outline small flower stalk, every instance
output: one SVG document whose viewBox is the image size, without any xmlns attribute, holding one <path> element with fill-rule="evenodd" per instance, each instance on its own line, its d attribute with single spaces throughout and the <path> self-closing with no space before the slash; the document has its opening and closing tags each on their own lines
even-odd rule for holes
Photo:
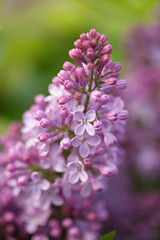
<svg viewBox="0 0 160 240">
<path fill-rule="evenodd" d="M 98 33 L 95 29 L 91 29 L 90 32 L 81 34 L 79 39 L 74 43 L 75 48 L 69 51 L 69 55 L 73 61 L 77 61 L 75 65 L 70 62 L 65 62 L 61 71 L 52 79 L 52 83 L 49 86 L 49 96 L 37 95 L 33 106 L 23 114 L 23 125 L 21 126 L 19 136 L 14 136 L 13 141 L 8 138 L 3 140 L 3 160 L 0 164 L 4 166 L 4 174 L 5 184 L 16 192 L 16 198 L 21 199 L 21 203 L 23 211 L 22 216 L 24 224 L 24 232 L 33 236 L 31 240 L 42 239 L 48 240 L 53 239 L 61 239 L 64 235 L 66 240 L 97 239 L 100 235 L 96 233 L 101 229 L 102 223 L 107 217 L 107 212 L 103 207 L 103 201 L 95 201 L 97 192 L 105 188 L 103 179 L 112 175 L 117 174 L 119 162 L 121 161 L 122 151 L 118 143 L 125 138 L 125 127 L 128 116 L 128 112 L 124 109 L 124 102 L 120 97 L 115 96 L 114 91 L 124 89 L 127 85 L 125 80 L 118 80 L 119 74 L 121 67 L 120 63 L 113 63 L 110 57 L 112 50 L 112 46 L 108 43 L 106 35 Z M 59 220 L 58 211 L 62 216 Z M 57 211 L 57 205 L 61 209 Z M 47 230 L 43 231 L 46 225 Z M 64 221 L 60 221 L 63 217 Z"/>
</svg>

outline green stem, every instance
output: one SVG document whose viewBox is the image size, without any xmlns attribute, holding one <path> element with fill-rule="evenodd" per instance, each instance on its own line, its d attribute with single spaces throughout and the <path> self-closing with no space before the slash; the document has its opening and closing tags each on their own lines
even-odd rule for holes
<svg viewBox="0 0 160 240">
<path fill-rule="evenodd" d="M 87 108 L 89 100 L 89 93 L 91 92 L 93 80 L 93 70 L 91 70 L 91 76 L 89 80 L 89 84 L 88 91 L 85 102 L 84 107 L 85 105 L 85 109 L 84 112 L 88 111 L 87 110 Z"/>
</svg>

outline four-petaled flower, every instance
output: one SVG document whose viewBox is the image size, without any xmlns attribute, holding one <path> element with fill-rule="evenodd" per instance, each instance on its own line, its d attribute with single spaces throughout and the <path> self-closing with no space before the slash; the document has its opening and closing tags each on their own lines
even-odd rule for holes
<svg viewBox="0 0 160 240">
<path fill-rule="evenodd" d="M 100 142 L 101 140 L 99 136 L 95 135 L 96 136 L 91 136 L 87 134 L 82 135 L 84 136 L 75 136 L 72 140 L 72 146 L 75 147 L 79 147 L 79 153 L 82 158 L 83 158 L 87 157 L 90 153 L 90 149 L 89 146 L 96 146 L 101 143 Z"/>
<path fill-rule="evenodd" d="M 82 162 L 78 161 L 77 162 L 73 162 L 69 163 L 67 167 L 68 167 L 69 175 L 69 181 L 71 184 L 75 184 L 76 183 L 80 180 L 83 182 L 86 182 L 88 180 L 88 176 L 84 169 L 84 166 Z"/>
<path fill-rule="evenodd" d="M 89 122 L 93 122 L 95 120 L 96 114 L 94 110 L 89 110 L 86 114 L 85 116 L 84 113 L 80 112 L 81 111 L 76 111 L 74 115 L 75 119 L 76 120 L 80 122 L 81 123 L 77 125 L 74 132 L 75 132 L 76 135 L 82 135 L 85 131 L 86 130 L 89 135 L 93 136 L 95 133 L 95 131 L 93 125 Z"/>
</svg>

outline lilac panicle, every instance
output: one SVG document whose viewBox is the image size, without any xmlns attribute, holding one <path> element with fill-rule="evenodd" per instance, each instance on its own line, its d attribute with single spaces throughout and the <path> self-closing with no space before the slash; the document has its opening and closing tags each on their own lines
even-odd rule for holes
<svg viewBox="0 0 160 240">
<path fill-rule="evenodd" d="M 91 29 L 90 32 L 81 34 L 80 37 L 74 44 L 76 48 L 69 51 L 70 57 L 76 61 L 76 66 L 69 62 L 63 63 L 63 69 L 52 80 L 52 82 L 49 86 L 49 96 L 39 95 L 35 97 L 35 102 L 28 111 L 23 114 L 23 124 L 20 129 L 18 137 L 14 132 L 14 137 L 13 141 L 8 138 L 3 140 L 2 161 L 4 176 L 4 184 L 11 189 L 21 207 L 24 233 L 31 234 L 32 240 L 39 239 L 49 240 L 55 238 L 58 240 L 62 239 L 63 233 L 66 240 L 83 240 L 98 239 L 102 223 L 107 217 L 107 212 L 104 208 L 103 202 L 96 200 L 96 192 L 105 189 L 104 178 L 118 173 L 118 166 L 121 160 L 121 149 L 118 143 L 125 138 L 125 126 L 128 114 L 124 107 L 124 101 L 119 97 L 112 95 L 111 91 L 125 88 L 126 84 L 125 80 L 118 80 L 119 72 L 121 68 L 120 63 L 113 63 L 110 57 L 112 50 L 112 46 L 108 43 L 106 35 L 98 33 L 95 29 Z"/>
</svg>

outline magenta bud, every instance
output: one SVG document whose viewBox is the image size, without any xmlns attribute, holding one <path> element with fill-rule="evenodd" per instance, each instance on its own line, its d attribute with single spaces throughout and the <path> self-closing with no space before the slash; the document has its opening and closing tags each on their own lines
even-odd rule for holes
<svg viewBox="0 0 160 240">
<path fill-rule="evenodd" d="M 41 133 L 40 135 L 39 133 L 38 140 L 41 142 L 46 141 L 47 140 L 49 136 L 48 133 Z"/>
<path fill-rule="evenodd" d="M 73 224 L 73 223 L 72 219 L 68 218 L 64 219 L 62 222 L 62 226 L 65 228 L 70 228 Z"/>
<path fill-rule="evenodd" d="M 86 49 L 90 48 L 91 46 L 91 42 L 88 40 L 84 40 L 82 44 L 83 48 Z"/>
<path fill-rule="evenodd" d="M 71 63 L 67 61 L 63 64 L 63 69 L 67 71 L 70 71 L 76 67 Z"/>
<path fill-rule="evenodd" d="M 120 80 L 118 80 L 116 86 L 117 89 L 123 89 L 127 88 L 127 84 L 126 80 L 122 79 Z"/>
<path fill-rule="evenodd" d="M 88 58 L 92 60 L 94 58 L 95 54 L 95 52 L 93 48 L 88 48 L 87 51 L 86 56 L 87 54 Z"/>
<path fill-rule="evenodd" d="M 94 102 L 99 102 L 101 99 L 101 92 L 97 90 L 93 90 L 95 91 L 91 92 L 90 96 L 90 100 Z"/>
<path fill-rule="evenodd" d="M 76 73 L 79 79 L 81 79 L 85 77 L 85 72 L 84 68 L 80 67 L 77 67 L 76 69 Z"/>
<path fill-rule="evenodd" d="M 40 120 L 40 124 L 43 128 L 56 127 L 56 126 L 53 122 L 46 118 L 44 118 Z"/>
<path fill-rule="evenodd" d="M 101 96 L 101 101 L 102 105 L 103 105 L 107 104 L 110 100 L 110 96 L 109 95 L 105 95 L 105 94 Z"/>
<path fill-rule="evenodd" d="M 85 33 L 81 33 L 83 34 L 80 34 L 80 39 L 83 40 L 87 40 L 87 37 Z"/>
<path fill-rule="evenodd" d="M 100 131 L 101 130 L 103 126 L 101 121 L 99 120 L 95 120 L 93 124 L 94 128 L 96 131 Z"/>
<path fill-rule="evenodd" d="M 112 46 L 108 44 L 109 45 L 104 46 L 102 51 L 104 55 L 105 54 L 111 54 L 113 49 L 112 50 Z"/>
<path fill-rule="evenodd" d="M 101 155 L 103 155 L 106 151 L 106 147 L 104 146 L 99 147 L 96 151 L 96 154 Z"/>
<path fill-rule="evenodd" d="M 77 100 L 80 100 L 82 98 L 83 94 L 81 92 L 77 92 L 74 94 L 74 98 Z"/>
<path fill-rule="evenodd" d="M 126 110 L 120 110 L 122 111 L 118 112 L 118 119 L 121 120 L 127 120 L 128 118 L 128 111 Z"/>
<path fill-rule="evenodd" d="M 95 38 L 97 35 L 97 33 L 96 29 L 91 29 L 89 33 L 89 35 L 91 38 Z"/>
<path fill-rule="evenodd" d="M 80 235 L 80 231 L 79 231 L 78 227 L 71 227 L 68 232 L 69 234 L 69 236 L 75 236 L 75 237 Z"/>
<path fill-rule="evenodd" d="M 85 158 L 84 160 L 83 158 L 83 163 L 85 167 L 87 167 L 91 166 L 91 159 L 89 158 Z"/>
<path fill-rule="evenodd" d="M 16 168 L 15 167 L 13 163 L 11 163 L 7 164 L 7 168 L 6 166 L 7 171 L 13 172 L 13 170 L 14 172 Z"/>
<path fill-rule="evenodd" d="M 65 96 L 60 96 L 62 97 L 58 97 L 57 102 L 59 105 L 63 105 L 67 103 L 67 97 Z"/>
<path fill-rule="evenodd" d="M 118 115 L 116 112 L 112 111 L 108 112 L 110 113 L 105 114 L 108 120 L 112 121 L 116 121 L 118 118 L 117 114 Z"/>
<path fill-rule="evenodd" d="M 83 40 L 79 39 L 74 42 L 74 46 L 77 48 L 82 48 L 82 41 Z"/>
<path fill-rule="evenodd" d="M 71 145 L 71 139 L 67 137 L 66 137 L 62 139 L 60 143 L 60 148 L 64 150 L 70 149 L 69 148 Z"/>
<path fill-rule="evenodd" d="M 57 228 L 53 228 L 50 233 L 50 235 L 55 238 L 56 238 L 56 239 L 61 237 L 62 231 L 60 227 L 55 227 Z"/>
<path fill-rule="evenodd" d="M 77 49 L 71 49 L 69 52 L 69 56 L 74 60 L 80 60 L 81 58 L 82 51 L 81 50 L 76 48 Z"/>
<path fill-rule="evenodd" d="M 28 183 L 29 179 L 29 178 L 28 174 L 27 176 L 25 175 L 23 175 L 19 177 L 18 178 L 17 182 L 19 186 L 23 186 Z"/>
<path fill-rule="evenodd" d="M 64 87 L 68 90 L 70 90 L 77 89 L 77 88 L 74 82 L 70 80 L 66 80 L 64 83 Z"/>
<path fill-rule="evenodd" d="M 107 36 L 104 34 L 103 33 L 100 37 L 100 41 L 101 43 L 105 43 L 107 40 Z"/>
<path fill-rule="evenodd" d="M 69 115 L 69 112 L 67 108 L 63 107 L 61 107 L 60 110 L 60 114 L 62 119 L 66 119 Z"/>
<path fill-rule="evenodd" d="M 37 110 L 34 115 L 34 118 L 39 121 L 40 119 L 41 121 L 41 119 L 46 117 L 46 113 L 45 115 L 44 111 L 40 110 Z"/>
<path fill-rule="evenodd" d="M 117 79 L 113 77 L 110 78 L 102 80 L 104 81 L 108 84 L 111 85 L 115 85 L 117 83 Z"/>
<path fill-rule="evenodd" d="M 112 164 L 113 165 L 109 165 L 102 168 L 101 171 L 102 175 L 110 177 L 117 174 L 118 173 L 118 169 L 117 166 Z"/>
<path fill-rule="evenodd" d="M 113 64 L 111 68 L 113 72 L 117 72 L 121 70 L 121 64 L 118 62 L 117 62 Z"/>
<path fill-rule="evenodd" d="M 96 213 L 94 212 L 89 212 L 86 217 L 88 221 L 93 221 L 97 219 Z"/>
</svg>

